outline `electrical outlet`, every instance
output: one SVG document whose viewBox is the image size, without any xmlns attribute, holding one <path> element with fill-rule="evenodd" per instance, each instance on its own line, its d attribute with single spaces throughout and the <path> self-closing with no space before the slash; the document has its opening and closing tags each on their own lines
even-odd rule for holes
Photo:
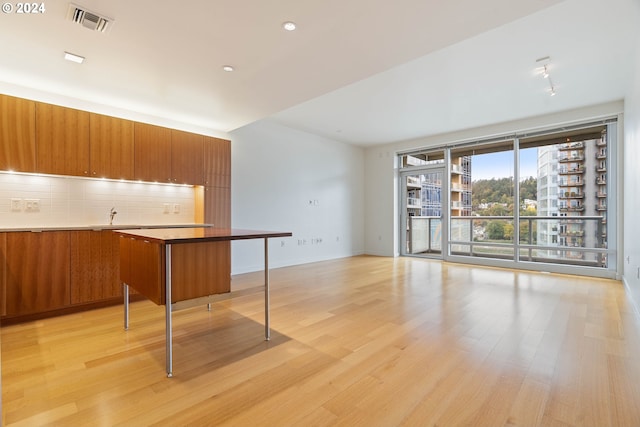
<svg viewBox="0 0 640 427">
<path fill-rule="evenodd" d="M 24 200 L 25 206 L 25 211 L 30 212 L 37 212 L 41 209 L 39 205 L 40 201 L 39 199 L 26 199 Z"/>
<path fill-rule="evenodd" d="M 10 202 L 10 207 L 11 211 L 17 212 L 22 210 L 22 199 L 18 198 L 12 198 Z"/>
<path fill-rule="evenodd" d="M 166 203 L 163 206 L 163 213 L 166 214 L 170 213 L 170 204 Z"/>
<path fill-rule="evenodd" d="M 173 213 L 175 214 L 179 214 L 180 212 L 181 207 L 180 204 L 174 204 L 173 207 Z"/>
</svg>

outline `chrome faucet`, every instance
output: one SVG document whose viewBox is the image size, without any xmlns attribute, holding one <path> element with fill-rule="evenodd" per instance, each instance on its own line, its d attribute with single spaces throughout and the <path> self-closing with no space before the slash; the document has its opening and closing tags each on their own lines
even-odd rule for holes
<svg viewBox="0 0 640 427">
<path fill-rule="evenodd" d="M 110 216 L 109 225 L 111 225 L 113 224 L 113 220 L 117 212 L 115 209 L 115 207 L 112 207 L 110 210 Z"/>
</svg>

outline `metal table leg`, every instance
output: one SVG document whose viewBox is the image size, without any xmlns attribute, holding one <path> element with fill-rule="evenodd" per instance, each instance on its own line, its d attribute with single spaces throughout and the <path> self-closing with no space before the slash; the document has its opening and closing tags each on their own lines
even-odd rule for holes
<svg viewBox="0 0 640 427">
<path fill-rule="evenodd" d="M 123 283 L 123 287 L 124 309 L 124 330 L 128 330 L 129 328 L 129 286 L 125 283 Z"/>
<path fill-rule="evenodd" d="M 166 323 L 166 367 L 167 377 L 171 378 L 173 376 L 172 369 L 172 308 L 171 285 L 171 244 L 165 244 L 165 264 L 166 262 L 165 271 L 165 305 L 166 313 L 165 311 Z"/>
<path fill-rule="evenodd" d="M 268 238 L 264 238 L 264 258 L 265 266 L 264 264 L 265 282 L 265 340 L 270 340 L 270 317 L 269 310 L 270 306 L 269 285 L 269 277 L 268 254 Z"/>
</svg>

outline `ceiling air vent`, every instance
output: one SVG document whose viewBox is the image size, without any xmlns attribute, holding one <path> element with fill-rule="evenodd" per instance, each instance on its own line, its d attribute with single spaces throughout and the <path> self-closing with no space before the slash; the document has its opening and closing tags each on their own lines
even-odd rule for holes
<svg viewBox="0 0 640 427">
<path fill-rule="evenodd" d="M 108 32 L 112 25 L 114 20 L 96 13 L 87 10 L 86 8 L 70 3 L 69 6 L 68 15 L 69 19 L 93 31 L 104 33 Z"/>
</svg>

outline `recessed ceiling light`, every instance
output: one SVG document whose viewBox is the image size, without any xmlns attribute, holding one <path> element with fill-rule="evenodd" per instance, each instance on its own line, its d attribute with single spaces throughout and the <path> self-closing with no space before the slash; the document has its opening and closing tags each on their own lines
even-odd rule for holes
<svg viewBox="0 0 640 427">
<path fill-rule="evenodd" d="M 230 65 L 225 65 L 221 68 L 226 72 L 232 72 L 234 71 L 234 67 Z"/>
<path fill-rule="evenodd" d="M 293 31 L 296 29 L 296 25 L 295 23 L 291 21 L 287 21 L 282 24 L 283 29 L 284 29 L 287 31 Z"/>
<path fill-rule="evenodd" d="M 83 57 L 69 52 L 65 52 L 64 57 L 64 59 L 81 64 L 86 59 Z"/>
</svg>

